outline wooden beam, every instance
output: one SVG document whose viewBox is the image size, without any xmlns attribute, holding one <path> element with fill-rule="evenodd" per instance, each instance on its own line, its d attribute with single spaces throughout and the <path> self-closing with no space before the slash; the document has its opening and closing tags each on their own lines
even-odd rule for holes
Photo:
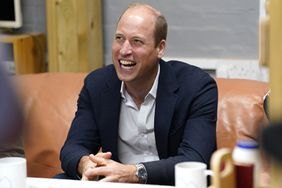
<svg viewBox="0 0 282 188">
<path fill-rule="evenodd" d="M 269 106 L 270 116 L 271 122 L 282 122 L 282 72 L 281 74 L 282 68 L 282 10 L 282 0 L 271 0 L 269 6 L 269 15 L 270 21 L 269 25 L 270 33 L 269 53 L 270 57 L 269 61 L 270 75 L 270 83 L 271 93 L 269 102 Z M 271 166 L 271 186 L 269 187 L 277 188 L 281 187 L 282 183 L 282 165 L 273 159 Z M 272 143 L 279 147 L 278 143 Z"/>
</svg>

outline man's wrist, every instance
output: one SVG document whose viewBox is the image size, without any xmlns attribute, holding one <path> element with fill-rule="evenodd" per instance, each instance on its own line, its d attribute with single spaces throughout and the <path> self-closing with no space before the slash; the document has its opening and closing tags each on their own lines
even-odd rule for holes
<svg viewBox="0 0 282 188">
<path fill-rule="evenodd" d="M 145 167 L 142 163 L 139 163 L 135 165 L 136 169 L 136 171 L 135 175 L 138 179 L 138 182 L 142 184 L 146 184 L 147 182 L 148 176 L 147 171 Z"/>
<path fill-rule="evenodd" d="M 78 175 L 82 177 L 83 174 L 86 169 L 84 169 L 88 166 L 87 165 L 89 158 L 88 156 L 82 156 L 79 161 L 77 172 L 78 172 Z"/>
</svg>

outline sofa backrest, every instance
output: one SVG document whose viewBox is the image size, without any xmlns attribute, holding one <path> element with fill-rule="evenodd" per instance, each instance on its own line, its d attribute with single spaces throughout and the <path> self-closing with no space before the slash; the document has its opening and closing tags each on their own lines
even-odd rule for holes
<svg viewBox="0 0 282 188">
<path fill-rule="evenodd" d="M 86 73 L 40 73 L 42 74 L 25 75 L 21 75 L 16 78 L 25 115 L 25 133 L 24 146 L 26 155 L 27 163 L 28 176 L 35 177 L 51 177 L 58 173 L 62 172 L 59 159 L 59 153 L 65 139 L 76 110 L 76 102 Z M 268 89 L 267 84 L 259 81 L 228 79 L 220 79 L 216 79 L 218 85 L 219 93 L 218 119 L 217 126 L 217 144 L 219 148 L 224 147 L 233 147 L 238 138 L 257 139 L 257 133 L 261 124 L 264 120 L 264 113 L 262 105 L 264 96 Z"/>
</svg>

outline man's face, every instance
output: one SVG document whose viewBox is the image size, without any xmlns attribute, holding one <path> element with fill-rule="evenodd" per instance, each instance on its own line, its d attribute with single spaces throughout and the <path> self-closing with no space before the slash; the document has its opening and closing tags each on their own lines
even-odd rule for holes
<svg viewBox="0 0 282 188">
<path fill-rule="evenodd" d="M 118 23 L 116 31 L 114 40 L 112 46 L 112 59 L 119 79 L 126 83 L 130 83 L 141 84 L 146 80 L 150 79 L 154 79 L 157 72 L 158 61 L 161 57 L 164 49 L 159 47 L 159 45 L 155 48 L 154 36 L 155 18 L 150 11 L 140 8 L 134 8 L 126 11 Z"/>
</svg>

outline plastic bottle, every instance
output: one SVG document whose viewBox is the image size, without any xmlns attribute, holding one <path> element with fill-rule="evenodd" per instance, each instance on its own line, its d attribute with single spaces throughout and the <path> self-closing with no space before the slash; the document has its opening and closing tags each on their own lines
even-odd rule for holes
<svg viewBox="0 0 282 188">
<path fill-rule="evenodd" d="M 260 167 L 259 147 L 257 142 L 252 141 L 248 140 L 239 140 L 236 145 L 233 151 L 232 156 L 233 160 L 235 164 L 236 172 L 236 180 L 237 188 L 243 188 L 241 187 L 248 188 L 253 188 L 257 187 L 259 183 Z"/>
</svg>

